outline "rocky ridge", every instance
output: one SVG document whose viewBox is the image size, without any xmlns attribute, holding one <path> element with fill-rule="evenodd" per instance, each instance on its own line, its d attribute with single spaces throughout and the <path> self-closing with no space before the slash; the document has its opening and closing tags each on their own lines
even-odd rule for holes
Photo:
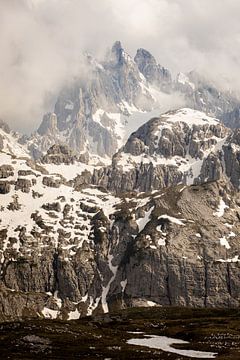
<svg viewBox="0 0 240 360">
<path fill-rule="evenodd" d="M 94 171 L 93 182 L 118 193 L 129 191 L 152 191 L 160 188 L 177 185 L 180 183 L 189 185 L 219 180 L 222 176 L 226 174 L 234 186 L 239 190 L 239 130 L 232 132 L 218 120 L 207 116 L 203 113 L 195 110 L 185 108 L 177 111 L 167 113 L 146 123 L 130 136 L 125 146 L 113 156 L 112 165 Z"/>
<path fill-rule="evenodd" d="M 224 124 L 231 128 L 239 127 L 239 110 L 240 102 L 238 98 L 230 92 L 220 90 L 203 76 L 195 71 L 185 74 L 181 73 L 175 78 L 171 75 L 170 71 L 158 63 L 154 57 L 146 49 L 138 49 L 134 59 L 126 51 L 118 40 L 102 61 L 95 59 L 87 53 L 82 67 L 83 71 L 73 80 L 63 87 L 58 96 L 53 111 L 45 114 L 37 131 L 30 137 L 23 136 L 21 141 L 35 159 L 40 158 L 53 144 L 64 144 L 88 159 L 95 158 L 95 163 L 104 159 L 110 159 L 125 143 L 129 135 L 152 116 L 161 114 L 170 109 L 173 110 L 180 107 L 189 107 L 196 110 L 202 111 L 211 116 L 221 119 Z"/>
<path fill-rule="evenodd" d="M 219 119 L 228 127 L 233 129 L 238 127 L 239 123 L 239 118 L 237 110 L 239 107 L 239 100 L 237 96 L 233 92 L 229 91 L 224 91 L 220 89 L 212 82 L 208 80 L 204 74 L 201 74 L 196 71 L 192 71 L 187 74 L 179 73 L 174 84 L 175 90 L 180 92 L 184 94 L 185 104 L 187 107 L 201 111 L 211 116 Z"/>
<path fill-rule="evenodd" d="M 33 162 L 28 156 L 13 155 L 14 139 L 6 132 L 2 132 L 4 147 L 0 152 L 1 173 L 0 188 L 0 260 L 1 283 L 0 320 L 11 320 L 26 317 L 40 317 L 66 319 L 74 319 L 94 313 L 103 313 L 112 309 L 143 305 L 164 305 L 212 307 L 239 307 L 239 242 L 240 226 L 239 163 L 240 145 L 239 130 L 233 131 L 226 128 L 217 120 L 190 109 L 182 109 L 151 120 L 130 136 L 126 144 L 113 158 L 112 166 L 98 168 L 81 162 L 74 152 L 65 146 L 54 145 L 39 162 Z M 194 162 L 199 164 L 194 170 Z"/>
<path fill-rule="evenodd" d="M 77 152 L 97 155 L 101 157 L 111 157 L 123 142 L 125 127 L 128 117 L 135 112 L 149 111 L 153 109 L 155 101 L 146 80 L 139 71 L 137 65 L 125 51 L 120 42 L 116 42 L 106 57 L 103 62 L 98 62 L 89 55 L 85 55 L 84 76 L 80 75 L 67 86 L 63 88 L 58 97 L 53 113 L 46 114 L 36 133 L 31 138 L 24 141 L 31 151 L 33 156 L 38 157 L 43 153 L 47 151 L 50 146 L 59 142 L 64 143 Z"/>
</svg>

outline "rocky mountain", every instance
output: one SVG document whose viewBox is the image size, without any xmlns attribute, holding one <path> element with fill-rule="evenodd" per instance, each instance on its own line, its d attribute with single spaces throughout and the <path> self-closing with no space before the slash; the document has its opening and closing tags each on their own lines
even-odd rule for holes
<svg viewBox="0 0 240 360">
<path fill-rule="evenodd" d="M 237 96 L 230 92 L 219 90 L 216 85 L 215 85 L 204 76 L 195 71 L 191 71 L 190 73 L 186 74 L 180 73 L 177 77 L 175 85 L 174 83 L 175 90 L 177 90 L 184 94 L 186 105 L 191 108 L 202 111 L 211 116 L 221 119 L 224 124 L 229 127 L 233 129 L 239 127 L 239 115 L 236 111 L 237 108 L 239 108 L 239 100 Z"/>
<path fill-rule="evenodd" d="M 150 84 L 154 85 L 154 86 L 162 91 L 167 92 L 171 92 L 172 88 L 172 77 L 170 71 L 159 64 L 158 64 L 156 60 L 151 53 L 144 49 L 138 49 L 135 57 L 134 58 L 135 63 L 137 64 L 138 68 L 141 73 Z"/>
<path fill-rule="evenodd" d="M 238 307 L 240 298 L 239 268 L 240 200 L 239 186 L 240 172 L 240 131 L 227 129 L 220 121 L 200 112 L 185 108 L 152 119 L 131 135 L 126 143 L 113 157 L 111 166 L 86 164 L 82 160 L 81 155 L 64 145 L 54 144 L 38 162 L 18 150 L 19 144 L 8 129 L 1 129 L 2 146 L 0 152 L 0 309 L 0 319 L 5 320 L 29 317 L 40 317 L 66 319 L 76 319 L 82 316 L 106 312 L 113 309 L 135 306 L 169 305 L 211 307 Z M 16 146 L 17 152 L 11 151 Z"/>
<path fill-rule="evenodd" d="M 171 75 L 170 71 L 159 64 L 153 56 L 146 49 L 138 49 L 134 59 L 126 52 L 118 40 L 103 60 L 96 60 L 90 55 L 86 53 L 82 67 L 82 73 L 63 87 L 58 97 L 53 112 L 46 113 L 37 131 L 30 137 L 22 137 L 21 142 L 28 150 L 34 159 L 39 159 L 53 144 L 64 144 L 94 163 L 105 161 L 110 161 L 112 156 L 124 145 L 129 135 L 153 116 L 158 116 L 168 110 L 172 110 L 182 107 L 187 107 L 204 112 L 208 115 L 221 119 L 225 125 L 231 128 L 239 127 L 239 114 L 240 100 L 230 92 L 221 91 L 203 76 L 194 71 L 187 74 L 179 73 L 176 79 Z"/>
<path fill-rule="evenodd" d="M 137 65 L 125 51 L 122 47 L 120 42 L 116 42 L 102 63 L 98 62 L 88 55 L 85 58 L 85 62 L 83 66 L 83 73 L 71 83 L 62 89 L 55 106 L 54 112 L 46 114 L 36 133 L 29 139 L 25 141 L 35 157 L 39 157 L 39 152 L 46 152 L 51 145 L 62 142 L 66 144 L 76 151 L 82 154 L 90 154 L 110 158 L 123 143 L 126 129 L 126 123 L 128 118 L 132 113 L 137 112 L 149 111 L 154 108 L 155 100 L 145 78 L 142 75 L 138 69 Z"/>
<path fill-rule="evenodd" d="M 146 123 L 130 136 L 125 146 L 114 155 L 111 166 L 95 170 L 93 179 L 94 183 L 105 187 L 112 191 L 120 192 L 127 191 L 135 191 L 146 192 L 166 187 L 182 184 L 190 185 L 212 181 L 220 179 L 225 171 L 236 189 L 239 185 L 239 174 L 238 149 L 239 129 L 234 134 L 219 121 L 195 110 L 185 108 L 180 110 L 167 113 Z"/>
</svg>

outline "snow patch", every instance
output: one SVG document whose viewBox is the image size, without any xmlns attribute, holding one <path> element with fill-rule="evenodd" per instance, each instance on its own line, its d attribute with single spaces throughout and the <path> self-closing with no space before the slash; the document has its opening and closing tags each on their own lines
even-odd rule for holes
<svg viewBox="0 0 240 360">
<path fill-rule="evenodd" d="M 230 247 L 229 243 L 226 238 L 225 236 L 219 239 L 220 241 L 221 246 L 225 246 L 226 249 L 230 249 Z"/>
<path fill-rule="evenodd" d="M 147 301 L 147 305 L 150 307 L 154 307 L 159 305 L 158 304 L 152 301 Z"/>
<path fill-rule="evenodd" d="M 235 257 L 227 259 L 223 260 L 225 259 L 220 259 L 216 260 L 219 262 L 226 263 L 235 263 L 240 262 L 239 255 L 236 255 Z"/>
<path fill-rule="evenodd" d="M 127 285 L 127 279 L 125 279 L 125 280 L 120 282 L 121 287 L 122 289 L 122 293 L 124 293 Z"/>
<path fill-rule="evenodd" d="M 102 306 L 104 313 L 108 313 L 109 309 L 108 310 L 107 297 L 111 284 L 115 279 L 118 267 L 119 266 L 114 266 L 112 265 L 113 255 L 109 254 L 108 257 L 108 262 L 109 268 L 111 271 L 113 275 L 109 281 L 106 287 L 102 286 L 102 298 L 101 296 L 102 302 Z"/>
<path fill-rule="evenodd" d="M 68 320 L 76 320 L 80 318 L 80 313 L 77 308 L 76 310 L 75 308 L 75 311 L 70 311 L 68 314 Z"/>
<path fill-rule="evenodd" d="M 181 344 L 189 344 L 189 342 L 177 339 L 170 338 L 165 336 L 147 335 L 144 336 L 148 338 L 136 339 L 138 338 L 127 340 L 127 343 L 131 345 L 145 346 L 149 348 L 159 349 L 163 351 L 177 354 L 183 356 L 194 358 L 202 358 L 206 359 L 215 358 L 217 355 L 217 353 L 189 350 L 176 349 L 172 346 L 174 345 Z"/>
<path fill-rule="evenodd" d="M 178 225 L 185 226 L 185 224 L 181 221 L 187 221 L 184 219 L 178 219 L 174 217 L 172 217 L 168 215 L 162 215 L 157 219 L 168 219 L 169 221 Z"/>
<path fill-rule="evenodd" d="M 58 315 L 59 311 L 57 310 L 53 310 L 46 307 L 44 307 L 44 309 L 42 311 L 43 316 L 46 318 L 52 319 L 56 319 Z"/>
<path fill-rule="evenodd" d="M 222 198 L 221 197 L 220 201 L 217 211 L 213 213 L 214 216 L 221 217 L 224 215 L 225 209 L 229 208 L 229 205 L 228 207 Z"/>
<path fill-rule="evenodd" d="M 140 232 L 144 229 L 146 225 L 150 220 L 150 216 L 154 208 L 154 206 L 150 208 L 149 211 L 146 211 L 144 217 L 142 218 L 138 218 L 140 219 L 136 220 L 137 223 L 139 228 L 139 232 Z"/>
</svg>

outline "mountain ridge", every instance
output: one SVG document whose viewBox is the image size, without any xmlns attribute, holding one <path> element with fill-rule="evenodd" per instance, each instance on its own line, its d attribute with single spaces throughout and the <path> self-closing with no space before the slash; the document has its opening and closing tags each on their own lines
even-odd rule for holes
<svg viewBox="0 0 240 360">
<path fill-rule="evenodd" d="M 126 144 L 116 155 L 111 166 L 93 166 L 82 162 L 78 155 L 65 145 L 53 145 L 40 161 L 34 161 L 28 156 L 10 153 L 8 145 L 0 150 L 0 192 L 1 204 L 0 257 L 0 320 L 12 320 L 26 317 L 39 318 L 77 319 L 83 316 L 107 312 L 112 309 L 143 305 L 164 305 L 212 307 L 238 307 L 240 297 L 239 270 L 239 215 L 240 133 L 226 128 L 222 123 L 194 110 L 185 108 L 152 119 L 131 135 Z M 202 165 L 189 184 L 181 174 L 179 164 L 160 167 L 153 163 L 153 156 L 169 161 L 178 156 L 182 162 L 188 157 L 189 151 Z M 149 156 L 150 164 L 132 164 L 131 170 L 118 164 L 118 155 L 126 152 Z M 134 139 L 142 140 L 144 147 L 135 146 Z M 4 142 L 9 141 L 13 146 L 13 139 L 7 132 Z M 185 163 L 189 171 L 192 165 Z M 117 185 L 121 177 L 121 186 Z"/>
<path fill-rule="evenodd" d="M 144 118 L 146 122 L 153 112 L 160 114 L 168 110 L 174 110 L 178 108 L 187 107 L 202 111 L 223 121 L 229 128 L 239 127 L 239 113 L 240 101 L 231 92 L 221 91 L 203 76 L 194 71 L 184 74 L 178 74 L 176 78 L 172 76 L 169 70 L 158 63 L 152 54 L 144 49 L 138 49 L 134 59 L 126 52 L 121 43 L 117 40 L 107 55 L 104 60 L 100 61 L 89 55 L 85 55 L 85 62 L 82 73 L 72 81 L 68 80 L 68 85 L 64 86 L 60 92 L 53 111 L 44 115 L 43 120 L 38 129 L 33 135 L 27 138 L 23 136 L 22 141 L 31 153 L 34 158 L 38 158 L 45 154 L 49 147 L 57 143 L 64 143 L 87 158 L 96 157 L 111 159 L 112 155 L 121 147 L 132 131 L 139 127 L 138 118 Z"/>
</svg>

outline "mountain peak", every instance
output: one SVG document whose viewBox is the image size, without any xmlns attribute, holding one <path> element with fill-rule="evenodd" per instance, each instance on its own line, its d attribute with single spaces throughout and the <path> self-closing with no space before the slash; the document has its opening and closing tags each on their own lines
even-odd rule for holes
<svg viewBox="0 0 240 360">
<path fill-rule="evenodd" d="M 134 58 L 134 60 L 137 65 L 139 70 L 149 82 L 150 83 L 156 85 L 164 91 L 168 91 L 167 90 L 172 81 L 170 72 L 159 64 L 157 62 L 153 55 L 148 51 L 142 48 L 138 49 L 136 54 Z"/>
<path fill-rule="evenodd" d="M 156 64 L 156 61 L 153 55 L 148 51 L 142 48 L 139 48 L 137 51 L 137 52 L 134 59 L 134 60 L 137 64 L 140 60 L 141 59 L 149 62 L 150 61 Z"/>
<path fill-rule="evenodd" d="M 115 41 L 112 47 L 112 52 L 117 51 L 121 49 L 123 49 L 122 45 L 120 41 Z"/>
<path fill-rule="evenodd" d="M 116 41 L 113 45 L 111 51 L 111 61 L 113 61 L 113 62 L 121 65 L 125 63 L 132 62 L 134 62 L 133 61 L 130 56 L 124 49 L 120 41 Z"/>
<path fill-rule="evenodd" d="M 124 50 L 120 41 L 116 41 L 113 45 L 111 50 L 112 60 L 115 60 L 117 63 L 120 62 L 123 56 Z"/>
</svg>

